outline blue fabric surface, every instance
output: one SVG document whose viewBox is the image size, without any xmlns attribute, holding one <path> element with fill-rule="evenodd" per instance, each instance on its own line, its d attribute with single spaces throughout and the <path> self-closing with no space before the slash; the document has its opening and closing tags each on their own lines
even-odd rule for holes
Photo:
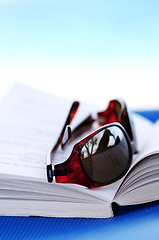
<svg viewBox="0 0 159 240">
<path fill-rule="evenodd" d="M 159 240 L 159 202 L 153 202 L 155 203 L 145 204 L 140 206 L 126 207 L 122 207 L 117 210 L 116 216 L 110 219 L 95 219 L 59 218 L 52 218 L 30 217 L 0 217 L 0 239 L 21 239 L 25 240 L 32 239 L 53 239 L 68 240 L 72 239 L 76 240 L 81 239 L 89 239 L 93 240 L 100 239 L 127 239 L 131 240 L 138 239 L 142 239 L 147 240 L 154 239 Z"/>
<path fill-rule="evenodd" d="M 137 113 L 150 120 L 153 122 L 156 122 L 158 120 L 159 116 L 159 110 L 148 110 L 150 111 L 146 110 L 148 111 L 144 110 L 146 111 L 140 110 L 141 111 L 137 110 L 139 111 L 135 111 L 133 112 Z"/>
<path fill-rule="evenodd" d="M 150 240 L 148 239 L 159 240 L 159 201 L 157 201 L 152 203 L 135 206 L 119 207 L 116 212 L 116 217 L 109 219 L 100 219 L 68 218 L 54 218 L 32 217 L 0 217 L 0 240 L 5 239 L 24 239 L 22 240 L 31 239 L 54 239 L 54 240 L 58 239 L 62 240 L 73 239 L 92 239 L 90 240 L 103 239 L 111 240 L 116 239 L 130 239 L 138 239 Z M 137 111 L 141 114 L 146 117 L 155 122 L 159 116 L 159 111 Z"/>
</svg>

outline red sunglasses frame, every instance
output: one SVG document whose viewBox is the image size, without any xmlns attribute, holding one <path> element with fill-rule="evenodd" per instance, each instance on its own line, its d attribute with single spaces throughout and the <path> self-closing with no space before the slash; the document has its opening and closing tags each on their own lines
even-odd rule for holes
<svg viewBox="0 0 159 240">
<path fill-rule="evenodd" d="M 47 172 L 48 182 L 53 182 L 53 176 L 55 176 L 57 183 L 66 183 L 77 184 L 85 186 L 91 188 L 95 188 L 99 187 L 104 186 L 113 182 L 114 182 L 123 176 L 129 168 L 132 160 L 132 154 L 137 152 L 136 145 L 136 139 L 135 132 L 133 126 L 130 122 L 129 115 L 127 111 L 126 105 L 123 101 L 115 100 L 111 100 L 108 107 L 105 111 L 97 113 L 98 119 L 94 119 L 91 115 L 89 116 L 80 124 L 72 131 L 72 136 L 71 140 L 74 139 L 81 134 L 81 132 L 88 130 L 92 127 L 93 122 L 98 121 L 100 126 L 107 124 L 106 126 L 101 127 L 74 145 L 72 152 L 70 156 L 67 160 L 60 164 L 54 165 L 54 171 L 52 171 L 52 164 L 50 163 L 54 155 L 58 147 L 62 142 L 63 135 L 67 124 L 70 124 L 78 108 L 79 104 L 78 102 L 74 102 L 71 108 L 59 138 L 53 149 L 49 152 L 49 160 L 47 166 Z M 98 133 L 104 129 L 111 126 L 115 126 L 119 127 L 122 131 L 126 139 L 128 144 L 129 154 L 129 159 L 128 164 L 125 170 L 120 176 L 112 181 L 105 183 L 99 183 L 95 182 L 89 178 L 82 165 L 80 158 L 80 153 L 83 146 L 88 140 Z"/>
<path fill-rule="evenodd" d="M 99 128 L 81 140 L 81 141 L 74 145 L 72 152 L 69 158 L 64 162 L 60 164 L 55 165 L 54 168 L 54 175 L 56 178 L 56 182 L 59 183 L 68 183 L 81 185 L 92 189 L 95 188 L 107 185 L 111 183 L 116 181 L 125 175 L 131 164 L 132 160 L 132 153 L 131 142 L 126 132 L 120 123 L 111 123 L 113 124 L 108 124 Z M 119 177 L 114 179 L 111 181 L 107 181 L 107 183 L 95 182 L 89 178 L 83 167 L 81 160 L 80 161 L 81 150 L 83 147 L 90 139 L 101 131 L 114 126 L 120 128 L 120 129 L 123 133 L 127 141 L 128 146 L 129 158 L 128 164 L 123 172 Z"/>
</svg>

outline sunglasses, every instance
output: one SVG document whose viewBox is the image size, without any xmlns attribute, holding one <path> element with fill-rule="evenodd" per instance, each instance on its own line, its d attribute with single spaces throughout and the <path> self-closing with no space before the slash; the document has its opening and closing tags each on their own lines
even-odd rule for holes
<svg viewBox="0 0 159 240">
<path fill-rule="evenodd" d="M 137 151 L 136 137 L 133 124 L 124 101 L 112 100 L 109 104 L 105 111 L 98 112 L 95 119 L 91 114 L 85 119 L 72 131 L 69 125 L 73 119 L 79 106 L 79 102 L 74 102 L 72 105 L 65 123 L 58 139 L 55 145 L 48 154 L 47 163 L 47 176 L 48 182 L 52 182 L 54 177 L 57 183 L 66 183 L 77 184 L 91 188 L 95 188 L 107 185 L 116 181 L 125 175 L 131 164 L 132 160 L 132 155 L 136 153 Z M 62 163 L 54 165 L 53 166 L 52 161 L 57 150 L 60 144 L 63 150 L 69 142 L 74 140 L 82 134 L 87 131 L 87 132 L 91 129 L 94 122 L 98 123 L 100 127 L 85 137 L 74 145 L 72 152 L 68 159 Z"/>
</svg>

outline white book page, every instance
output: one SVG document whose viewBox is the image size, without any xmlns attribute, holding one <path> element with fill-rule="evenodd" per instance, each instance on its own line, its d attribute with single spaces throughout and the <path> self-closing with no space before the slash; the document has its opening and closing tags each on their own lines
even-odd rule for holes
<svg viewBox="0 0 159 240">
<path fill-rule="evenodd" d="M 11 90 L 7 97 L 3 101 L 0 105 L 1 118 L 0 119 L 0 142 L 1 146 L 0 151 L 0 173 L 37 178 L 46 181 L 46 172 L 47 154 L 49 150 L 55 143 L 63 126 L 71 105 L 72 100 L 64 99 L 53 96 L 33 89 L 17 83 Z M 110 185 L 96 189 L 87 191 L 104 199 L 111 201 L 124 178 L 123 178 Z M 141 130 L 144 126 L 144 131 L 138 131 L 139 147 L 141 149 L 143 148 L 144 144 L 143 140 L 152 127 L 150 122 L 140 117 L 135 118 L 134 115 L 135 123 L 135 127 Z M 84 104 L 80 108 L 74 121 L 73 125 L 82 120 L 90 114 L 96 112 L 96 107 Z M 68 158 L 72 147 L 72 146 L 66 151 L 59 150 L 56 156 L 55 162 L 61 162 Z M 136 159 L 134 157 L 132 165 L 135 163 Z M 82 189 L 81 185 L 79 188 Z"/>
<path fill-rule="evenodd" d="M 17 83 L 13 87 L 8 94 L 0 104 L 0 114 L 1 112 L 0 125 L 0 173 L 18 175 L 37 178 L 46 180 L 46 172 L 47 154 L 49 150 L 55 143 L 63 126 L 72 103 L 72 100 L 59 98 L 28 87 Z M 92 111 L 91 107 L 80 106 L 77 116 L 73 122 L 74 125 L 77 119 L 81 120 L 89 114 L 88 109 Z M 61 155 L 65 160 L 68 156 L 66 153 Z M 58 160 L 61 161 L 60 156 L 57 156 Z"/>
<path fill-rule="evenodd" d="M 128 199 L 127 195 L 125 198 L 126 193 L 132 192 L 132 196 L 130 198 L 131 201 L 139 201 L 140 203 L 139 199 L 142 199 L 143 202 L 146 201 L 151 198 L 150 193 L 150 191 L 146 197 L 146 193 L 144 191 L 144 186 L 142 190 L 142 186 L 147 185 L 145 184 L 149 185 L 150 183 L 158 178 L 158 164 L 159 144 L 159 121 L 149 127 L 145 125 L 146 122 L 140 126 L 140 125 L 138 125 L 138 129 L 140 127 L 140 131 L 144 133 L 142 134 L 144 135 L 140 134 L 140 139 L 138 135 L 138 138 L 142 144 L 140 146 L 141 148 L 136 156 L 134 156 L 134 160 L 128 172 L 124 178 L 123 182 L 120 187 L 115 197 L 115 200 L 121 200 L 127 204 L 128 203 Z M 141 195 L 139 196 L 133 193 L 133 189 L 137 188 L 135 189 L 140 188 L 140 191 Z M 154 195 L 154 199 L 158 198 L 157 191 L 156 193 L 156 198 Z M 146 172 L 147 174 L 144 173 Z"/>
<path fill-rule="evenodd" d="M 150 125 L 146 123 L 146 121 L 139 125 L 138 126 L 137 132 L 138 134 L 137 138 L 140 144 L 139 145 L 139 153 L 135 156 L 134 157 L 134 161 L 131 167 L 131 168 L 140 161 L 144 158 L 153 154 L 158 153 L 159 153 L 159 121 L 158 121 L 154 124 L 150 124 Z M 140 127 L 140 131 L 139 129 Z"/>
</svg>

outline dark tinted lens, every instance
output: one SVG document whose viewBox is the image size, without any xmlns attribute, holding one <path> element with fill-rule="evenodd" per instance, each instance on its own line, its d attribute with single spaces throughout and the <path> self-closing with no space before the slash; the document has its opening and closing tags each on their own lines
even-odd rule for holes
<svg viewBox="0 0 159 240">
<path fill-rule="evenodd" d="M 124 134 L 121 129 L 117 126 L 111 126 L 106 129 L 102 130 L 88 141 L 83 147 L 81 151 L 81 154 L 80 158 L 84 169 L 89 178 L 95 182 L 108 183 L 113 181 L 120 177 L 127 169 L 129 165 L 130 160 L 130 156 L 128 144 L 127 140 Z"/>
</svg>

